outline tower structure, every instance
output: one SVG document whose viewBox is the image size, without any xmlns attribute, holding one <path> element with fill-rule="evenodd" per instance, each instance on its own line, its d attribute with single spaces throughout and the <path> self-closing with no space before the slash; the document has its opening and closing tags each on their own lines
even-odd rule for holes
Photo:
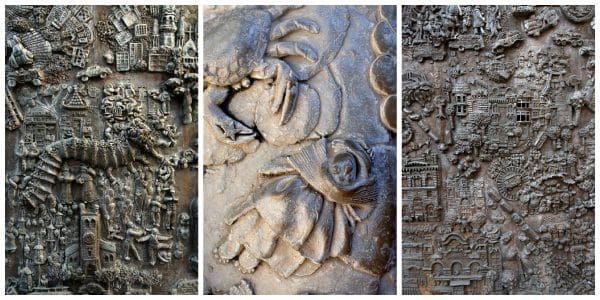
<svg viewBox="0 0 600 300">
<path fill-rule="evenodd" d="M 176 14 L 174 5 L 167 5 L 163 7 L 161 22 L 160 26 L 162 41 L 162 45 L 167 48 L 175 48 L 175 33 L 177 29 L 175 24 L 175 20 Z"/>
</svg>

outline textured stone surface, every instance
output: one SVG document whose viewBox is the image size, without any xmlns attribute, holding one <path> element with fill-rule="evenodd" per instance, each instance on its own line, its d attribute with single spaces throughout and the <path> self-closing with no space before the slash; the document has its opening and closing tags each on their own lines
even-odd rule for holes
<svg viewBox="0 0 600 300">
<path fill-rule="evenodd" d="M 198 34 L 197 6 L 173 6 L 121 5 L 117 6 L 7 6 L 5 19 L 7 46 L 5 103 L 6 129 L 5 274 L 5 293 L 12 294 L 197 294 L 197 204 L 198 161 L 197 148 L 197 104 Z"/>
<path fill-rule="evenodd" d="M 594 226 L 595 222 L 594 179 L 594 53 L 593 6 L 403 6 L 402 43 L 403 50 L 402 91 L 402 223 L 402 294 L 594 294 Z"/>
<path fill-rule="evenodd" d="M 396 193 L 395 99 L 396 31 L 395 7 L 314 6 L 236 7 L 211 6 L 204 9 L 204 60 L 205 67 L 204 86 L 205 124 L 204 137 L 204 294 L 395 294 L 396 225 L 395 221 Z"/>
</svg>

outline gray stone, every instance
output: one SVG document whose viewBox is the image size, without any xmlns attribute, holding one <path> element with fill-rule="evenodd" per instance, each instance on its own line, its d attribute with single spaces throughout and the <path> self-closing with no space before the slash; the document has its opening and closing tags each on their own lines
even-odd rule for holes
<svg viewBox="0 0 600 300">
<path fill-rule="evenodd" d="M 205 127 L 204 136 L 204 294 L 394 294 L 396 283 L 396 239 L 395 218 L 396 196 L 395 96 L 396 91 L 395 10 L 391 7 L 321 6 L 228 7 L 212 6 L 204 10 Z"/>
<path fill-rule="evenodd" d="M 197 94 L 197 6 L 79 6 L 7 6 L 5 23 L 9 58 L 6 65 L 6 185 L 5 282 L 6 294 L 198 294 L 197 205 L 198 160 Z M 160 26 L 152 36 L 139 34 L 156 21 Z M 176 18 L 191 26 L 175 28 Z M 160 73 L 150 74 L 151 69 L 161 69 Z"/>
<path fill-rule="evenodd" d="M 403 294 L 594 294 L 594 243 L 595 214 L 594 169 L 594 58 L 593 6 L 451 6 L 403 6 L 402 108 L 402 246 Z"/>
</svg>

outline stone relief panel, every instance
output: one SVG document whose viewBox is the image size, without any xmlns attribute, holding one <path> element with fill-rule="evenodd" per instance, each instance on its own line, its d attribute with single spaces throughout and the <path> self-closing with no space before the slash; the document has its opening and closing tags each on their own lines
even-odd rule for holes
<svg viewBox="0 0 600 300">
<path fill-rule="evenodd" d="M 396 225 L 395 221 L 396 193 L 396 13 L 395 6 L 246 6 L 238 7 L 204 6 L 204 179 L 204 294 L 395 294 Z"/>
<path fill-rule="evenodd" d="M 5 101 L 6 128 L 5 285 L 8 294 L 197 294 L 197 236 L 198 128 L 197 124 L 198 64 L 198 8 L 194 6 L 119 5 L 115 6 L 6 6 L 6 78 Z"/>
<path fill-rule="evenodd" d="M 595 214 L 594 187 L 594 65 L 594 6 L 452 6 L 402 6 L 402 13 L 402 102 L 402 294 L 594 294 L 594 242 Z"/>
</svg>

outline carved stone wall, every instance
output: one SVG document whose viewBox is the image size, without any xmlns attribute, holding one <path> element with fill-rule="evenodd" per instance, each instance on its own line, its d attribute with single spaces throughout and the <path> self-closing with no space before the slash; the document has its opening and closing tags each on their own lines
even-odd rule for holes
<svg viewBox="0 0 600 300">
<path fill-rule="evenodd" d="M 7 294 L 197 294 L 197 197 L 198 165 L 197 144 L 198 26 L 197 7 L 133 5 L 105 6 L 6 6 L 6 64 L 5 112 L 6 116 L 5 286 Z"/>
<path fill-rule="evenodd" d="M 208 6 L 204 11 L 204 211 L 204 294 L 378 294 L 395 293 L 396 226 L 395 222 L 396 192 L 396 109 L 396 7 L 314 6 L 230 7 Z"/>
<path fill-rule="evenodd" d="M 402 290 L 402 294 L 594 294 L 594 226 L 595 222 L 594 179 L 594 10 L 594 6 L 402 6 L 402 106 Z"/>
</svg>

